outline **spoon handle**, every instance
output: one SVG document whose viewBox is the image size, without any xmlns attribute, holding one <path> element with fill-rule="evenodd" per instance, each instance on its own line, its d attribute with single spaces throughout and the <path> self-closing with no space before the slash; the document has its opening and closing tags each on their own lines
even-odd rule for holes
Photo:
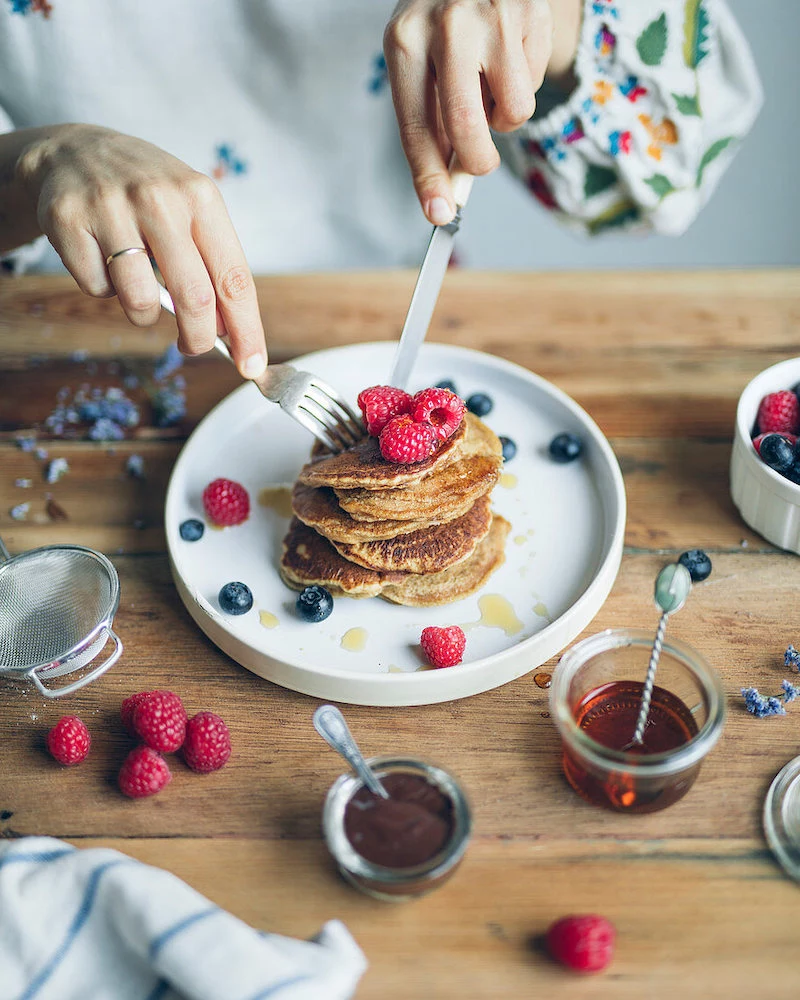
<svg viewBox="0 0 800 1000">
<path fill-rule="evenodd" d="M 340 710 L 336 706 L 328 704 L 319 707 L 315 712 L 313 718 L 314 728 L 330 746 L 344 757 L 369 789 L 375 794 L 387 799 L 389 795 L 372 770 L 368 766 L 355 741 Z"/>
</svg>

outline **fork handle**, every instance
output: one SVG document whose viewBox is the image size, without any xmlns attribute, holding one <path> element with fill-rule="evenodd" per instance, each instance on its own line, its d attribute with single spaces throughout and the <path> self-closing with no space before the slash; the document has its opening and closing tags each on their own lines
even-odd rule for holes
<svg viewBox="0 0 800 1000">
<path fill-rule="evenodd" d="M 173 300 L 168 290 L 158 281 L 160 303 L 163 309 L 175 316 L 176 314 Z M 228 347 L 222 338 L 218 336 L 215 340 L 214 346 L 216 350 L 232 363 L 234 363 Z"/>
</svg>

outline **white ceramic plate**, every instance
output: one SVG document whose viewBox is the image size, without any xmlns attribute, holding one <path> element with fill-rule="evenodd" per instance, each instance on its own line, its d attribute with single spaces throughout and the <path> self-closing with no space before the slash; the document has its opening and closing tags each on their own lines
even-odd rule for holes
<svg viewBox="0 0 800 1000">
<path fill-rule="evenodd" d="M 276 571 L 288 519 L 257 501 L 263 488 L 292 482 L 309 454 L 312 437 L 249 384 L 241 386 L 209 413 L 186 442 L 172 473 L 166 501 L 166 534 L 174 581 L 191 616 L 216 645 L 246 668 L 277 684 L 325 699 L 368 705 L 413 705 L 446 701 L 491 689 L 538 667 L 569 644 L 587 626 L 608 596 L 620 564 L 625 526 L 625 494 L 620 470 L 608 442 L 588 415 L 563 392 L 523 368 L 479 352 L 445 345 L 425 344 L 409 387 L 413 391 L 450 377 L 464 397 L 480 390 L 495 400 L 486 421 L 498 434 L 513 438 L 519 449 L 493 494 L 494 508 L 512 523 L 505 562 L 478 595 L 439 608 L 406 608 L 382 600 L 338 598 L 330 618 L 319 624 L 305 623 L 295 613 L 296 594 L 285 586 Z M 396 344 L 380 343 L 337 348 L 308 355 L 293 363 L 319 375 L 353 401 L 361 388 L 387 380 Z M 204 519 L 200 494 L 209 481 L 222 475 L 240 482 L 248 489 L 253 510 L 245 524 L 221 530 L 208 529 L 197 543 L 181 540 L 178 526 L 189 517 Z M 463 664 L 440 670 L 426 669 L 417 643 L 425 625 L 464 625 L 468 638 Z M 254 594 L 254 609 L 236 618 L 221 612 L 217 597 L 221 586 L 233 580 L 246 582 Z M 579 434 L 585 445 L 582 459 L 567 465 L 555 464 L 547 455 L 548 442 L 562 430 Z"/>
</svg>

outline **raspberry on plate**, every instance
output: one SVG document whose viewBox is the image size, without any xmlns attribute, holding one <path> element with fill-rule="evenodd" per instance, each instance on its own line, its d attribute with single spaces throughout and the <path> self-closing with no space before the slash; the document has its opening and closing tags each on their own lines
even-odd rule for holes
<svg viewBox="0 0 800 1000">
<path fill-rule="evenodd" d="M 413 405 L 412 397 L 405 391 L 396 387 L 379 385 L 367 388 L 358 395 L 357 401 L 363 415 L 367 432 L 372 436 L 379 436 L 384 427 L 395 417 L 404 414 L 410 413 Z"/>
<path fill-rule="evenodd" d="M 210 712 L 200 712 L 190 719 L 186 728 L 186 736 L 183 748 L 183 756 L 188 767 L 199 773 L 208 773 L 222 768 L 229 758 L 231 751 L 230 733 L 225 723 L 218 714 Z"/>
<path fill-rule="evenodd" d="M 466 639 L 463 631 L 459 626 L 439 627 L 432 626 L 424 628 L 421 634 L 420 643 L 431 664 L 438 668 L 453 666 L 461 663 L 465 647 Z"/>
<path fill-rule="evenodd" d="M 249 495 L 242 485 L 229 479 L 218 478 L 207 485 L 202 496 L 203 505 L 207 515 L 214 524 L 221 526 L 233 526 L 244 522 L 249 515 L 250 507 Z"/>
<path fill-rule="evenodd" d="M 606 918 L 596 915 L 575 915 L 562 918 L 551 925 L 546 936 L 548 949 L 553 958 L 577 972 L 596 972 L 605 968 L 612 959 L 616 932 L 614 927 Z"/>
<path fill-rule="evenodd" d="M 149 693 L 135 705 L 132 715 L 132 724 L 135 732 L 147 746 L 163 753 L 174 752 L 182 746 L 186 734 L 187 714 L 179 697 L 174 693 L 167 691 L 154 691 Z"/>
<path fill-rule="evenodd" d="M 69 766 L 83 761 L 88 755 L 91 743 L 91 738 L 87 728 L 80 718 L 73 716 L 63 716 L 47 734 L 47 746 L 50 753 L 58 763 Z"/>
<path fill-rule="evenodd" d="M 759 433 L 778 432 L 787 432 L 791 434 L 797 434 L 800 429 L 800 404 L 795 393 L 789 390 L 783 390 L 765 395 L 760 402 L 757 414 L 757 425 Z"/>
<path fill-rule="evenodd" d="M 454 393 L 445 388 L 429 388 L 417 393 L 413 398 L 413 409 L 411 414 L 417 422 L 432 424 L 438 437 L 443 440 L 449 438 L 460 425 L 466 408 L 464 402 Z"/>
<path fill-rule="evenodd" d="M 437 437 L 435 429 L 428 423 L 418 423 L 407 414 L 395 417 L 385 426 L 380 435 L 379 442 L 381 454 L 387 461 L 400 464 L 411 464 L 425 460 L 432 454 Z"/>
<path fill-rule="evenodd" d="M 122 793 L 131 798 L 143 798 L 157 793 L 170 782 L 172 776 L 166 761 L 158 752 L 150 747 L 142 745 L 131 751 L 123 763 L 118 776 L 118 785 Z"/>
</svg>

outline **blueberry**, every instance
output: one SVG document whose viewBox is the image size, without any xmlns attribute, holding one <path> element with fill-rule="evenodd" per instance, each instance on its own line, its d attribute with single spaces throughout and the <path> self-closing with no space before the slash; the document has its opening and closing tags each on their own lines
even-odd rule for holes
<svg viewBox="0 0 800 1000">
<path fill-rule="evenodd" d="M 765 463 L 779 473 L 784 473 L 791 467 L 795 459 L 794 447 L 786 438 L 779 434 L 775 433 L 766 435 L 761 444 L 760 457 Z"/>
<path fill-rule="evenodd" d="M 296 602 L 296 606 L 299 616 L 309 622 L 321 622 L 329 617 L 333 609 L 333 599 L 329 591 L 319 585 L 313 585 L 305 588 L 299 595 Z"/>
<path fill-rule="evenodd" d="M 448 390 L 458 395 L 456 388 L 455 383 L 451 380 L 447 379 L 436 383 L 435 387 Z"/>
<path fill-rule="evenodd" d="M 223 586 L 219 593 L 219 603 L 222 610 L 230 615 L 243 615 L 253 607 L 253 597 L 249 587 L 240 582 L 230 582 Z"/>
<path fill-rule="evenodd" d="M 794 463 L 785 471 L 781 473 L 787 479 L 796 484 L 800 485 L 800 456 L 796 456 Z"/>
<path fill-rule="evenodd" d="M 191 542 L 199 540 L 204 535 L 204 524 L 200 520 L 194 519 L 187 519 L 179 526 L 179 532 L 182 539 Z"/>
<path fill-rule="evenodd" d="M 475 393 L 467 398 L 466 403 L 467 409 L 478 417 L 483 417 L 490 413 L 493 408 L 493 399 L 484 393 Z"/>
<path fill-rule="evenodd" d="M 581 440 L 576 435 L 569 433 L 562 433 L 555 436 L 550 443 L 548 450 L 551 458 L 555 461 L 563 464 L 571 462 L 579 457 L 582 451 L 583 446 Z"/>
<path fill-rule="evenodd" d="M 505 462 L 511 461 L 515 456 L 517 452 L 517 444 L 511 439 L 501 435 L 499 439 L 502 446 L 502 455 Z"/>
<path fill-rule="evenodd" d="M 708 556 L 703 550 L 696 549 L 684 552 L 678 557 L 678 562 L 683 565 L 689 572 L 693 582 L 699 582 L 705 580 L 710 574 L 712 570 L 712 564 Z"/>
</svg>

